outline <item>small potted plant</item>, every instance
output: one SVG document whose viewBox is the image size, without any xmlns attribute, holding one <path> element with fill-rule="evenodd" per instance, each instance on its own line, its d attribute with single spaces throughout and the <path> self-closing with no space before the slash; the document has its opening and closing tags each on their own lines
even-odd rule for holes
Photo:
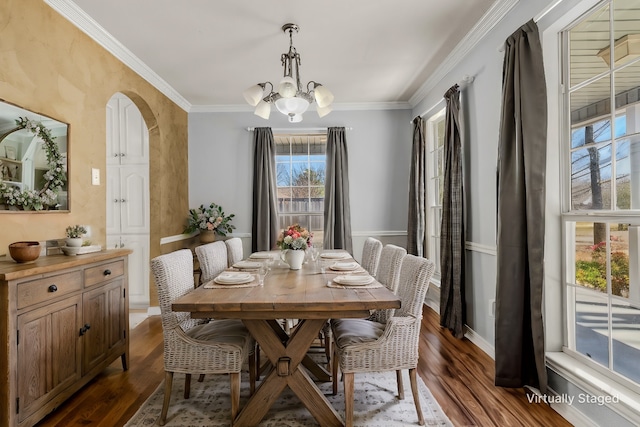
<svg viewBox="0 0 640 427">
<path fill-rule="evenodd" d="M 67 247 L 78 247 L 82 246 L 82 236 L 86 234 L 87 232 L 86 228 L 81 225 L 76 225 L 72 226 L 68 226 L 66 229 L 66 237 L 67 235 L 66 243 Z"/>
</svg>

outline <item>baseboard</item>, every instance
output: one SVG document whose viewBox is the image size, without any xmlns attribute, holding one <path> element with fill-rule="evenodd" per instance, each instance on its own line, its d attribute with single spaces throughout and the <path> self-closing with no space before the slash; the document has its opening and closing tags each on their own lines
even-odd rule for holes
<svg viewBox="0 0 640 427">
<path fill-rule="evenodd" d="M 483 351 L 495 361 L 495 348 L 486 340 L 467 325 L 465 325 L 465 337 L 471 341 L 475 345 Z"/>
<path fill-rule="evenodd" d="M 598 425 L 573 406 L 567 403 L 551 403 L 550 407 L 570 423 L 575 426 L 586 427 L 598 427 Z M 554 390 L 550 387 L 548 388 L 549 393 L 554 396 L 560 395 Z"/>
</svg>

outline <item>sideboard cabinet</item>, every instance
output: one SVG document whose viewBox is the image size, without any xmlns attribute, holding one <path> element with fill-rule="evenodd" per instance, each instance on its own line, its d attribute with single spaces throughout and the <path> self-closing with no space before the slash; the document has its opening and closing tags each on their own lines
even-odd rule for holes
<svg viewBox="0 0 640 427">
<path fill-rule="evenodd" d="M 127 267 L 129 250 L 110 250 L 75 256 L 57 255 L 42 257 L 30 264 L 17 264 L 10 259 L 0 257 L 0 414 L 7 414 L 0 419 L 0 426 L 29 427 L 35 424 L 119 357 L 125 371 L 129 364 L 128 298 Z"/>
</svg>

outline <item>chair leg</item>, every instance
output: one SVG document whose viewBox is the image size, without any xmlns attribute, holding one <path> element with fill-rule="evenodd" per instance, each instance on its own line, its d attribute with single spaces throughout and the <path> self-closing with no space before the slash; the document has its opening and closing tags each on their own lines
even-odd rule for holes
<svg viewBox="0 0 640 427">
<path fill-rule="evenodd" d="M 231 400 L 231 423 L 233 424 L 234 421 L 239 412 L 240 404 L 240 373 L 230 373 L 230 378 Z"/>
<path fill-rule="evenodd" d="M 403 400 L 404 398 L 404 389 L 402 375 L 402 371 L 400 370 L 396 370 L 397 383 L 398 389 L 398 394 L 399 400 Z"/>
<path fill-rule="evenodd" d="M 343 373 L 344 380 L 345 400 L 345 427 L 352 427 L 353 425 L 354 394 L 354 373 Z"/>
<path fill-rule="evenodd" d="M 190 395 L 190 394 L 191 374 L 186 374 L 185 376 L 184 395 L 184 399 L 189 399 Z"/>
<path fill-rule="evenodd" d="M 332 394 L 335 395 L 337 394 L 337 390 L 338 386 L 337 384 L 338 364 L 339 366 L 337 355 L 337 351 L 334 345 L 333 354 L 333 362 L 331 366 L 332 376 Z"/>
<path fill-rule="evenodd" d="M 419 425 L 424 425 L 425 423 L 421 406 L 419 395 L 417 379 L 416 372 L 416 368 L 409 369 L 409 374 L 412 392 L 415 405 L 418 417 L 418 421 Z"/>
<path fill-rule="evenodd" d="M 203 382 L 205 377 L 205 374 L 200 374 L 198 378 L 198 382 Z"/>
<path fill-rule="evenodd" d="M 256 361 L 257 357 L 257 352 L 254 347 L 254 352 L 249 355 L 249 373 L 250 391 L 250 395 L 253 395 L 255 391 L 256 378 L 258 369 L 257 370 L 257 365 Z"/>
<path fill-rule="evenodd" d="M 331 332 L 327 333 L 329 334 L 324 334 L 324 339 L 325 353 L 327 361 L 327 365 L 330 369 L 331 367 L 332 343 L 332 339 Z"/>
<path fill-rule="evenodd" d="M 256 356 L 255 356 L 257 368 L 256 375 L 256 381 L 259 381 L 261 373 L 260 356 L 260 347 L 257 343 L 256 346 Z"/>
<path fill-rule="evenodd" d="M 170 401 L 172 385 L 173 376 L 173 372 L 165 372 L 165 388 L 164 393 L 163 406 L 161 411 L 161 415 L 158 424 L 161 426 L 165 425 L 168 408 Z"/>
</svg>

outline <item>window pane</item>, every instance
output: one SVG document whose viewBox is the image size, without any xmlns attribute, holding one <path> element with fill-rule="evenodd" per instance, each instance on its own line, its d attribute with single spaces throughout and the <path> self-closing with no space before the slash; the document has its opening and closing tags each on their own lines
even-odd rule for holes
<svg viewBox="0 0 640 427">
<path fill-rule="evenodd" d="M 569 32 L 570 78 L 569 80 L 572 87 L 609 69 L 607 62 L 600 55 L 605 55 L 602 50 L 609 47 L 610 42 L 609 5 L 605 6 L 595 11 L 589 15 Z"/>
<path fill-rule="evenodd" d="M 322 243 L 324 200 L 324 185 L 326 165 L 326 137 L 322 135 L 274 135 L 277 148 L 277 171 L 279 226 L 285 228 L 293 224 L 297 223 L 313 232 L 315 243 Z"/>
<path fill-rule="evenodd" d="M 609 341 L 608 310 L 607 297 L 583 288 L 575 288 L 575 325 L 576 351 L 607 367 L 609 366 Z"/>
<path fill-rule="evenodd" d="M 638 42 L 638 35 L 640 32 L 640 22 L 637 18 L 637 13 L 640 8 L 640 1 L 636 0 L 614 0 L 613 5 L 614 21 L 613 25 L 614 37 L 614 63 L 616 67 L 623 65 L 637 58 L 637 52 L 634 44 Z"/>
<path fill-rule="evenodd" d="M 575 283 L 580 286 L 604 293 L 607 293 L 607 267 L 606 224 L 598 223 L 576 223 L 575 230 Z"/>
<path fill-rule="evenodd" d="M 611 144 L 607 144 L 602 146 L 594 146 L 584 149 L 575 150 L 571 155 L 572 162 L 571 167 L 571 205 L 572 209 L 581 210 L 593 210 L 610 209 L 611 205 L 611 192 L 610 188 L 611 172 Z"/>
<path fill-rule="evenodd" d="M 571 143 L 571 149 L 586 146 L 596 143 L 599 143 L 609 141 L 611 138 L 611 122 L 609 118 L 607 118 L 596 122 L 575 128 L 572 130 Z"/>
<path fill-rule="evenodd" d="M 570 97 L 570 115 L 572 127 L 608 119 L 611 109 L 611 77 L 608 75 L 594 81 L 578 90 L 571 92 Z"/>
<path fill-rule="evenodd" d="M 627 298 L 629 295 L 629 248 L 630 236 L 628 224 L 609 224 L 610 238 L 610 254 L 611 284 L 611 291 L 612 295 Z"/>
<path fill-rule="evenodd" d="M 615 301 L 612 305 L 613 327 L 612 337 L 613 339 L 612 349 L 613 357 L 613 370 L 625 376 L 640 384 L 640 369 L 638 369 L 638 362 L 640 359 L 640 310 L 625 302 Z"/>
</svg>

